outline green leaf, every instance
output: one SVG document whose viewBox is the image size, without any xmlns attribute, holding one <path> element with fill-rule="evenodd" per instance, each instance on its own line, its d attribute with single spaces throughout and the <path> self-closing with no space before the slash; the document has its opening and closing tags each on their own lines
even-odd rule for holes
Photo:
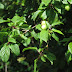
<svg viewBox="0 0 72 72">
<path fill-rule="evenodd" d="M 72 4 L 72 0 L 68 0 L 69 3 Z"/>
<path fill-rule="evenodd" d="M 72 40 L 72 36 L 68 37 L 70 38 L 62 38 L 64 39 L 59 42 L 70 42 L 68 41 Z"/>
<path fill-rule="evenodd" d="M 71 54 L 72 54 L 72 43 L 71 41 L 68 45 L 68 49 Z"/>
<path fill-rule="evenodd" d="M 60 34 L 64 35 L 61 31 L 56 29 L 53 29 L 51 30 Z"/>
<path fill-rule="evenodd" d="M 10 45 L 9 46 L 9 47 L 12 51 L 14 54 L 18 56 L 20 54 L 20 50 L 18 44 L 12 44 Z"/>
<path fill-rule="evenodd" d="M 47 42 L 48 38 L 48 30 L 42 30 L 40 33 L 40 40 L 42 40 L 46 42 Z"/>
<path fill-rule="evenodd" d="M 9 37 L 8 40 L 8 42 L 16 43 L 16 40 L 13 38 Z"/>
<path fill-rule="evenodd" d="M 39 7 L 38 10 L 41 10 L 46 8 L 46 5 L 45 7 L 43 2 L 41 2 Z"/>
<path fill-rule="evenodd" d="M 37 50 L 37 47 L 27 47 L 29 48 L 25 48 L 24 47 L 23 52 L 27 50 Z"/>
<path fill-rule="evenodd" d="M 52 24 L 54 21 L 55 17 L 57 13 L 52 9 L 47 9 L 46 11 L 47 15 L 47 19 L 50 24 Z M 57 19 L 57 18 L 56 17 L 56 19 Z"/>
<path fill-rule="evenodd" d="M 25 21 L 25 17 L 21 17 L 17 15 L 15 16 L 10 20 L 14 23 L 14 27 L 16 24 L 17 23 L 21 21 L 25 22 L 23 21 Z"/>
<path fill-rule="evenodd" d="M 4 6 L 1 2 L 0 5 L 0 9 L 4 9 Z"/>
<path fill-rule="evenodd" d="M 41 60 L 44 62 L 46 62 L 46 60 L 44 56 L 41 56 Z"/>
<path fill-rule="evenodd" d="M 10 50 L 8 46 L 5 44 L 1 49 L 0 54 L 2 61 L 7 62 L 9 58 L 10 54 Z"/>
<path fill-rule="evenodd" d="M 36 29 L 41 30 L 39 31 L 43 30 L 41 28 L 41 24 L 37 24 L 39 25 L 36 25 Z"/>
<path fill-rule="evenodd" d="M 0 21 L 0 23 L 9 22 L 9 20 L 5 20 L 1 18 Z"/>
<path fill-rule="evenodd" d="M 8 34 L 7 32 L 0 32 L 0 42 L 5 42 L 7 40 Z"/>
<path fill-rule="evenodd" d="M 41 15 L 41 17 L 43 20 L 47 18 L 46 11 L 46 9 Z"/>
<path fill-rule="evenodd" d="M 27 0 L 22 0 L 22 1 L 21 5 L 24 6 L 26 1 Z"/>
<path fill-rule="evenodd" d="M 47 51 L 45 55 L 44 53 L 44 57 L 46 57 L 51 63 L 53 66 L 53 61 L 56 60 L 56 56 L 52 53 Z"/>
<path fill-rule="evenodd" d="M 56 7 L 55 8 L 58 12 L 59 13 L 61 14 L 61 9 Z"/>
<path fill-rule="evenodd" d="M 42 1 L 45 5 L 46 6 L 52 1 L 50 0 L 42 0 Z"/>
<path fill-rule="evenodd" d="M 72 60 L 71 54 L 72 55 L 68 49 L 67 52 L 65 54 L 66 59 L 68 63 Z"/>
<path fill-rule="evenodd" d="M 39 14 L 40 12 L 41 14 L 41 10 L 39 10 L 35 12 L 34 13 L 31 19 L 33 19 L 35 21 L 37 17 Z"/>
<path fill-rule="evenodd" d="M 22 34 L 20 34 L 20 37 L 23 39 L 27 39 L 27 37 Z"/>
<path fill-rule="evenodd" d="M 59 21 L 58 22 L 54 22 L 53 21 L 52 26 L 63 24 L 63 23 Z"/>
<path fill-rule="evenodd" d="M 63 0 L 62 3 L 64 4 L 68 4 L 67 0 Z"/>
<path fill-rule="evenodd" d="M 13 23 L 18 22 L 20 19 L 20 17 L 18 16 L 14 16 L 11 20 Z"/>
<path fill-rule="evenodd" d="M 60 41 L 59 40 L 58 36 L 54 33 L 53 32 L 52 36 L 56 41 Z"/>
<path fill-rule="evenodd" d="M 29 45 L 31 41 L 30 38 L 26 38 L 28 39 L 23 40 L 23 42 L 22 42 L 24 46 L 28 46 Z"/>
<path fill-rule="evenodd" d="M 31 33 L 32 37 L 34 37 L 37 41 L 38 37 L 38 35 L 39 34 L 35 33 L 34 29 Z"/>
</svg>

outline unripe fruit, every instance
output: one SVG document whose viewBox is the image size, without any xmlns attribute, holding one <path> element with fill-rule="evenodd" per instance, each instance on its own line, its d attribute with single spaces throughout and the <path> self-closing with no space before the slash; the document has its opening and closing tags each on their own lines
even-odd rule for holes
<svg viewBox="0 0 72 72">
<path fill-rule="evenodd" d="M 65 10 L 69 11 L 70 9 L 70 5 L 66 5 L 65 8 Z"/>
<path fill-rule="evenodd" d="M 46 25 L 46 21 L 42 21 L 41 24 L 42 25 Z"/>
<path fill-rule="evenodd" d="M 41 24 L 42 25 L 41 28 L 43 29 L 47 29 L 46 21 L 42 21 Z"/>
</svg>

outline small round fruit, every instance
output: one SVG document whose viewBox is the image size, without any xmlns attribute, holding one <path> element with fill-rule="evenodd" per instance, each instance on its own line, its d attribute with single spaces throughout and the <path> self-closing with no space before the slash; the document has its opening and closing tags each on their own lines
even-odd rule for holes
<svg viewBox="0 0 72 72">
<path fill-rule="evenodd" d="M 46 29 L 47 28 L 46 25 L 42 25 L 41 27 L 42 29 Z"/>
<path fill-rule="evenodd" d="M 66 5 L 65 8 L 65 10 L 69 11 L 70 9 L 70 5 Z"/>
<path fill-rule="evenodd" d="M 43 29 L 47 29 L 46 21 L 42 21 L 41 24 L 41 28 Z"/>
<path fill-rule="evenodd" d="M 41 24 L 42 25 L 46 25 L 46 21 L 42 21 Z"/>
</svg>

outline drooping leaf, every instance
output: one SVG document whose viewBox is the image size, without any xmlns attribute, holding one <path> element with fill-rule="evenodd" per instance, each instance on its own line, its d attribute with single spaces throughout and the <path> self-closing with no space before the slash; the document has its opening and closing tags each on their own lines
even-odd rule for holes
<svg viewBox="0 0 72 72">
<path fill-rule="evenodd" d="M 56 60 L 56 56 L 52 53 L 47 51 L 45 55 L 44 53 L 44 57 L 46 57 L 51 63 L 53 66 L 53 61 Z"/>
<path fill-rule="evenodd" d="M 10 45 L 9 46 L 9 47 L 12 51 L 14 54 L 18 56 L 20 54 L 20 50 L 18 44 L 12 44 Z"/>
<path fill-rule="evenodd" d="M 53 29 L 51 30 L 60 34 L 64 35 L 61 31 L 56 29 Z"/>
<path fill-rule="evenodd" d="M 41 56 L 41 60 L 44 62 L 46 62 L 46 60 L 44 56 Z"/>
<path fill-rule="evenodd" d="M 59 40 L 58 36 L 54 33 L 53 32 L 52 36 L 56 41 L 60 41 Z"/>
</svg>

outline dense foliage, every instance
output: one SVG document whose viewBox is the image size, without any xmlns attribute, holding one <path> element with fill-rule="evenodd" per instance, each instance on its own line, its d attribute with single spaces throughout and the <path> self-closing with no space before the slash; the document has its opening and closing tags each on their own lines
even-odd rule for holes
<svg viewBox="0 0 72 72">
<path fill-rule="evenodd" d="M 0 72 L 20 72 L 72 72 L 72 4 L 72 0 L 0 0 Z"/>
</svg>

